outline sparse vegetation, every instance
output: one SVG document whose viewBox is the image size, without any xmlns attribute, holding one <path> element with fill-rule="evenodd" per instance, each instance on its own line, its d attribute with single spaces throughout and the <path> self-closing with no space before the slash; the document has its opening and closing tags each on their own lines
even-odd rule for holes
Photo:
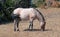
<svg viewBox="0 0 60 37">
<path fill-rule="evenodd" d="M 27 1 L 29 0 L 1 0 L 0 3 L 0 21 L 11 21 L 12 17 L 11 19 L 11 14 L 14 9 L 18 7 L 28 8 L 31 7 L 35 7 L 33 8 L 40 7 L 45 8 L 46 2 L 45 4 L 45 0 L 35 0 L 38 1 L 34 3 L 34 0 L 32 4 L 31 1 L 32 0 Z M 53 3 L 51 6 L 54 7 L 60 7 L 60 3 L 58 2 Z"/>
</svg>

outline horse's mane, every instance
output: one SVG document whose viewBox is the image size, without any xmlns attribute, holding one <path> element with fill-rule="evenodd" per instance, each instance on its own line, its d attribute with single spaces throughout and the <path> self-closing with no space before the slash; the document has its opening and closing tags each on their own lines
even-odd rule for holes
<svg viewBox="0 0 60 37">
<path fill-rule="evenodd" d="M 38 12 L 42 17 L 42 18 L 45 23 L 45 19 L 43 15 L 38 9 L 34 8 L 37 12 L 38 10 Z"/>
</svg>

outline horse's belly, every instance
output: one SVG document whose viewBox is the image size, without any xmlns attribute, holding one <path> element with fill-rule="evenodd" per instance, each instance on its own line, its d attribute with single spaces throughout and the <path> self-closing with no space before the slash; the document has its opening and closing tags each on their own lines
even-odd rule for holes
<svg viewBox="0 0 60 37">
<path fill-rule="evenodd" d="M 25 20 L 29 19 L 29 18 L 28 14 L 22 13 L 24 14 L 20 14 L 20 18 Z"/>
<path fill-rule="evenodd" d="M 20 16 L 21 19 L 25 19 L 26 20 L 30 18 L 27 16 Z"/>
</svg>

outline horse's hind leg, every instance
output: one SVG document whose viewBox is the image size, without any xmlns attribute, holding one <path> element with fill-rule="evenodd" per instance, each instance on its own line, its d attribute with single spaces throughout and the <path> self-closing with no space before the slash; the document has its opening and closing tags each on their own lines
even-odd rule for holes
<svg viewBox="0 0 60 37">
<path fill-rule="evenodd" d="M 16 31 L 16 19 L 14 19 L 14 31 Z"/>
<path fill-rule="evenodd" d="M 19 18 L 17 18 L 17 31 L 19 31 Z"/>
<path fill-rule="evenodd" d="M 14 31 L 17 31 L 15 30 L 19 31 L 19 18 L 15 18 L 14 21 Z"/>
</svg>

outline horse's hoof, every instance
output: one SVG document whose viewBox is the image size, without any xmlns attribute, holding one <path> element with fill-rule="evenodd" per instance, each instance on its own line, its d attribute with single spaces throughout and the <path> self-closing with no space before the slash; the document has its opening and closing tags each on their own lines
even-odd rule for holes
<svg viewBox="0 0 60 37">
<path fill-rule="evenodd" d="M 41 31 L 45 31 L 45 29 L 41 29 Z"/>
<path fill-rule="evenodd" d="M 31 31 L 34 29 L 29 29 Z"/>
<path fill-rule="evenodd" d="M 33 29 L 30 29 L 30 31 L 33 31 Z"/>
<path fill-rule="evenodd" d="M 16 30 L 19 31 L 19 29 Z"/>
<path fill-rule="evenodd" d="M 13 30 L 16 31 L 16 29 Z"/>
</svg>

